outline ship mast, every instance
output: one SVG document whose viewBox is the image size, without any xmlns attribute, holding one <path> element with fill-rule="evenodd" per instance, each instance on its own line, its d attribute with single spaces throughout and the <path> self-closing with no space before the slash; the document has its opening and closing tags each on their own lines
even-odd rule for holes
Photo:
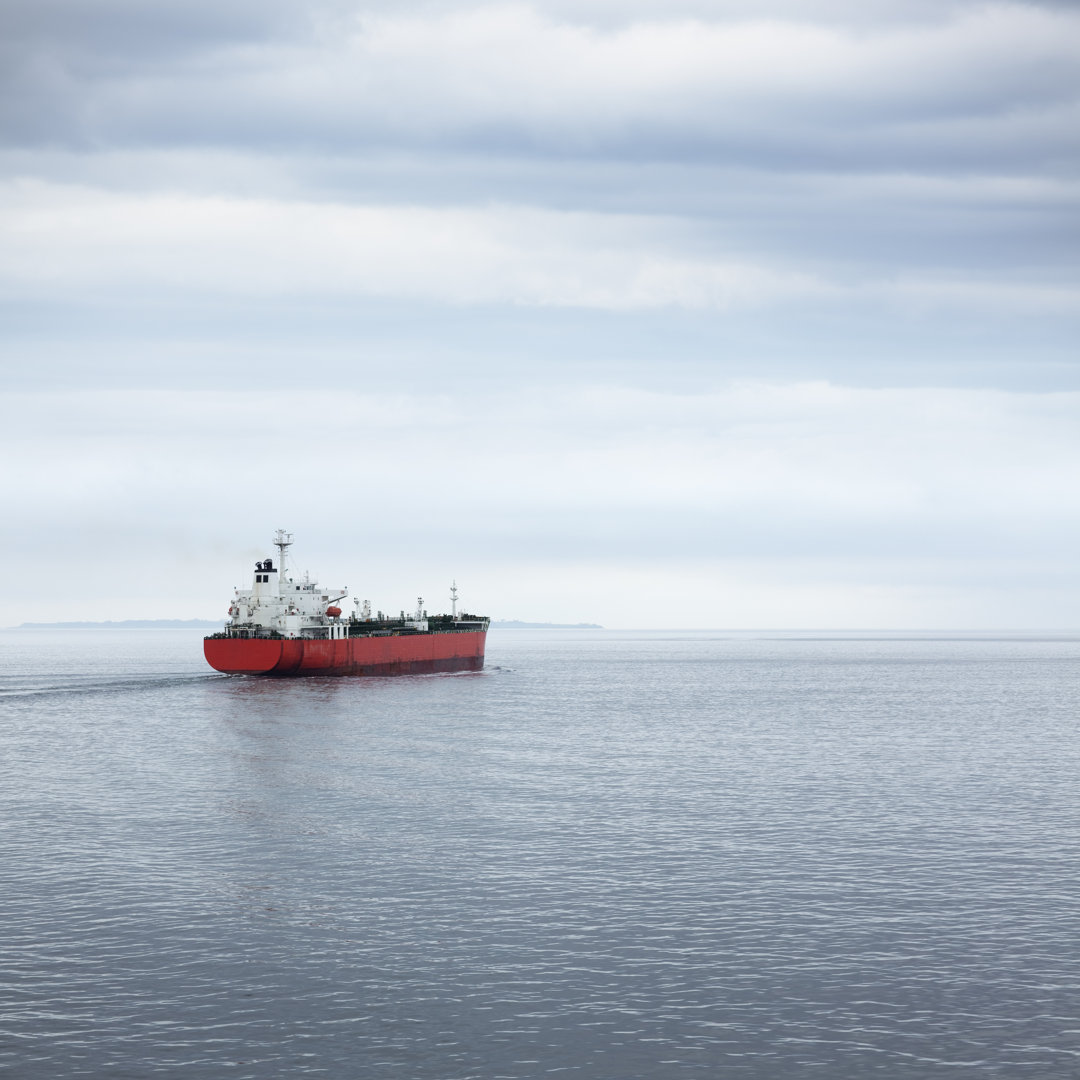
<svg viewBox="0 0 1080 1080">
<path fill-rule="evenodd" d="M 281 529 L 278 529 L 275 535 L 274 542 L 279 551 L 279 563 L 278 567 L 279 573 L 279 581 L 284 582 L 286 565 L 287 549 L 293 542 L 292 534 L 288 533 Z"/>
<path fill-rule="evenodd" d="M 456 619 L 457 612 L 456 611 L 458 596 L 458 592 L 455 578 L 450 590 L 450 595 L 452 602 L 452 618 Z"/>
</svg>

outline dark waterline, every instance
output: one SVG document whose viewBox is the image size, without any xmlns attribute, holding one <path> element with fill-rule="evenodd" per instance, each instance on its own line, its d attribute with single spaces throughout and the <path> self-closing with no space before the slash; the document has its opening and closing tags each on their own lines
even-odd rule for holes
<svg viewBox="0 0 1080 1080">
<path fill-rule="evenodd" d="M 548 631 L 493 631 L 484 673 L 393 679 L 264 680 L 216 676 L 202 665 L 197 632 L 40 632 L 3 635 L 0 680 L 0 914 L 0 1068 L 20 1077 L 404 1077 L 426 1080 L 574 1075 L 602 1080 L 712 1075 L 755 1077 L 1076 1077 L 1080 1068 L 1080 973 L 1076 895 L 1080 872 L 1080 636 Z"/>
</svg>

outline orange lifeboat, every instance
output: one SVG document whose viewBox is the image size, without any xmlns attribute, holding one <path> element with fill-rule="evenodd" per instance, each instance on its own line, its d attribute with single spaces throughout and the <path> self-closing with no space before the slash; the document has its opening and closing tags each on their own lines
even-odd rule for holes
<svg viewBox="0 0 1080 1080">
<path fill-rule="evenodd" d="M 340 608 L 336 606 L 331 606 L 326 609 L 326 615 L 329 617 L 336 618 L 341 616 L 342 612 Z"/>
</svg>

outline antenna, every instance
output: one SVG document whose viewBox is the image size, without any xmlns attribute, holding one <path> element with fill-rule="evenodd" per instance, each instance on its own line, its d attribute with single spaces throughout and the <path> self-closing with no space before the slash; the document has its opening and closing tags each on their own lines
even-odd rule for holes
<svg viewBox="0 0 1080 1080">
<path fill-rule="evenodd" d="M 292 534 L 288 533 L 284 530 L 278 529 L 275 534 L 274 543 L 277 547 L 279 551 L 279 581 L 285 581 L 286 557 L 288 548 L 293 542 Z"/>
</svg>

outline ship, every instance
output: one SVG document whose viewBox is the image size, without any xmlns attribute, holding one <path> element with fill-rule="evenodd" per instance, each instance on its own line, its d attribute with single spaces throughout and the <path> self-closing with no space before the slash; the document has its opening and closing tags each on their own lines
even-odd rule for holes
<svg viewBox="0 0 1080 1080">
<path fill-rule="evenodd" d="M 373 617 L 370 602 L 353 600 L 355 610 L 346 616 L 341 605 L 348 597 L 348 588 L 323 588 L 306 573 L 293 578 L 288 569 L 288 554 L 293 535 L 278 529 L 273 542 L 278 551 L 277 566 L 272 556 L 256 562 L 251 589 L 236 589 L 223 631 L 204 637 L 204 656 L 211 667 L 226 674 L 280 676 L 329 675 L 383 676 L 478 671 L 483 668 L 489 618 L 459 613 L 456 581 L 450 588 L 451 613 L 429 616 L 420 597 L 414 612 L 391 618 L 379 610 Z"/>
</svg>

